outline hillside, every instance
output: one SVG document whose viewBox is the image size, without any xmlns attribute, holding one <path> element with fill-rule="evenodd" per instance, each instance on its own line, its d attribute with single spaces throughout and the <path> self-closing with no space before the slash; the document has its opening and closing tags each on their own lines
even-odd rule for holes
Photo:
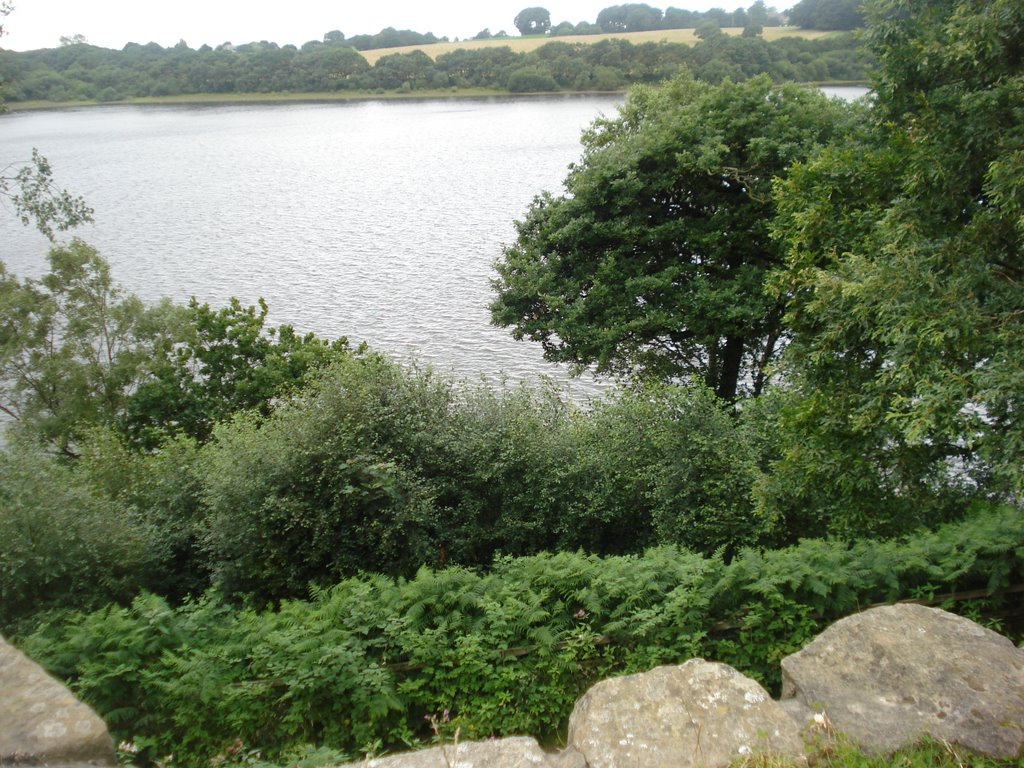
<svg viewBox="0 0 1024 768">
<path fill-rule="evenodd" d="M 511 37 L 441 43 L 369 50 L 360 52 L 372 66 L 382 56 L 397 53 L 406 53 L 418 50 L 425 52 L 432 59 L 455 50 L 463 49 L 472 50 L 501 47 L 508 47 L 517 53 L 529 53 L 548 43 L 556 42 L 592 44 L 609 39 L 623 39 L 636 44 L 651 42 L 683 43 L 691 46 L 697 42 L 695 29 L 681 29 L 657 30 L 627 33 L 614 33 L 591 35 Z M 793 27 L 766 27 L 761 36 L 769 42 L 785 37 L 797 37 L 810 40 L 838 34 L 834 32 L 798 29 Z M 743 30 L 739 27 L 722 29 L 728 34 L 739 37 Z"/>
</svg>

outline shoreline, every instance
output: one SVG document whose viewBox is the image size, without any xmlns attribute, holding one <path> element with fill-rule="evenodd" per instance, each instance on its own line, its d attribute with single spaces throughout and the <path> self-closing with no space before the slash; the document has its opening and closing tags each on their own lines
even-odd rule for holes
<svg viewBox="0 0 1024 768">
<path fill-rule="evenodd" d="M 286 92 L 221 94 L 215 93 L 126 98 L 115 101 L 99 101 L 81 100 L 61 102 L 37 101 L 7 102 L 3 105 L 8 112 L 128 105 L 133 106 L 157 105 L 166 106 L 296 103 L 320 103 L 392 100 L 397 101 L 455 99 L 531 98 L 608 96 L 627 93 L 629 88 L 613 90 L 558 91 L 515 93 L 499 89 L 450 88 L 407 91 Z M 868 83 L 861 81 L 823 81 L 802 84 L 815 87 L 869 87 Z"/>
<path fill-rule="evenodd" d="M 479 99 L 563 96 L 567 98 L 626 93 L 626 89 L 610 91 L 560 91 L 525 93 L 513 93 L 506 90 L 492 89 L 425 89 L 405 92 L 399 91 L 289 92 L 219 94 L 215 93 L 199 94 L 184 94 L 154 97 L 135 97 L 114 101 L 97 101 L 81 100 L 62 102 L 34 101 L 18 102 L 6 102 L 8 112 L 52 109 L 128 105 L 134 106 L 157 105 L 205 105 L 350 102 L 387 100 L 398 101 L 450 99 Z"/>
</svg>

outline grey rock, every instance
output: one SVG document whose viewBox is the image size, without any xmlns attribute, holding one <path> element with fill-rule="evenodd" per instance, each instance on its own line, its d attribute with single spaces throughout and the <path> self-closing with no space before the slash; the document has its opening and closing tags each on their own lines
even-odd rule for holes
<svg viewBox="0 0 1024 768">
<path fill-rule="evenodd" d="M 782 699 L 796 699 L 811 710 L 825 714 L 836 730 L 849 736 L 860 748 L 873 753 L 888 753 L 918 740 L 923 734 L 960 744 L 989 756 L 1012 757 L 1020 756 L 1024 737 L 1024 653 L 1006 638 L 971 621 L 940 610 L 910 603 L 868 610 L 836 622 L 802 650 L 782 660 L 783 684 Z"/>
<path fill-rule="evenodd" d="M 587 768 L 582 756 L 570 749 L 559 753 L 549 753 L 544 751 L 532 737 L 513 737 L 496 740 L 452 744 L 350 764 L 370 768 Z"/>
<path fill-rule="evenodd" d="M 569 722 L 568 744 L 583 754 L 590 768 L 672 768 L 724 766 L 749 754 L 769 754 L 800 761 L 805 755 L 797 725 L 759 684 L 726 665 L 693 658 L 681 666 L 659 667 L 645 673 L 614 678 L 597 683 L 577 702 Z"/>
<path fill-rule="evenodd" d="M 77 700 L 65 686 L 50 676 L 39 666 L 0 637 L 0 765 L 19 763 L 57 765 L 89 764 L 94 765 L 116 765 L 116 758 L 113 741 L 103 721 L 88 707 Z"/>
</svg>

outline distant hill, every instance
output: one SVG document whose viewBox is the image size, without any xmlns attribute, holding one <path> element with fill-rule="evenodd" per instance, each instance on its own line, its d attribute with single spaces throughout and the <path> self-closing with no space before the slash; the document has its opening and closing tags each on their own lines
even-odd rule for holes
<svg viewBox="0 0 1024 768">
<path fill-rule="evenodd" d="M 455 50 L 464 49 L 468 50 L 501 47 L 508 47 L 517 53 L 531 52 L 548 43 L 556 42 L 592 44 L 609 39 L 624 39 L 636 44 L 648 42 L 667 42 L 694 45 L 698 39 L 693 28 L 585 35 L 553 36 L 540 35 L 524 37 L 492 38 L 481 40 L 466 40 L 458 42 L 443 42 L 430 44 L 368 50 L 360 52 L 372 66 L 382 56 L 397 53 L 406 53 L 417 50 L 425 52 L 432 59 Z M 761 36 L 767 41 L 772 41 L 785 37 L 796 37 L 810 40 L 838 34 L 834 32 L 801 29 L 793 27 L 765 27 Z M 740 26 L 721 30 L 729 35 L 738 36 L 744 31 Z"/>
</svg>

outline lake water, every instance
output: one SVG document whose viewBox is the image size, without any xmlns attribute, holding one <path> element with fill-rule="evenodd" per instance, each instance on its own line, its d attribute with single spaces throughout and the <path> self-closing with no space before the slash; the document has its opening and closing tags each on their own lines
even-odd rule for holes
<svg viewBox="0 0 1024 768">
<path fill-rule="evenodd" d="M 570 382 L 563 369 L 543 361 L 539 345 L 513 341 L 507 330 L 489 326 L 492 266 L 534 196 L 544 190 L 559 192 L 569 164 L 580 157 L 579 132 L 598 116 L 614 114 L 622 96 L 589 96 L 197 106 L 112 106 L 14 113 L 0 116 L 0 156 L 5 162 L 29 157 L 34 146 L 50 159 L 60 185 L 84 196 L 95 211 L 95 223 L 77 232 L 110 260 L 116 280 L 146 300 L 195 298 L 219 307 L 234 295 L 247 305 L 265 297 L 273 325 L 288 323 L 326 338 L 346 336 L 402 358 L 415 357 L 466 378 L 529 380 L 543 373 L 563 383 L 579 399 L 602 389 L 588 380 Z M 45 270 L 46 240 L 8 215 L 0 216 L 0 256 L 14 274 L 38 276 Z"/>
<path fill-rule="evenodd" d="M 52 162 L 60 184 L 83 196 L 95 210 L 95 223 L 78 232 L 110 261 L 117 280 L 144 299 L 196 297 L 217 307 L 234 295 L 247 305 L 265 297 L 273 324 L 287 323 L 328 338 L 344 335 L 404 358 L 414 356 L 465 377 L 531 378 L 542 373 L 565 379 L 561 369 L 543 361 L 539 345 L 513 341 L 507 331 L 488 325 L 492 264 L 515 235 L 513 225 L 539 191 L 559 191 L 569 163 L 580 158 L 579 132 L 601 114 L 614 114 L 621 97 L 589 97 L 196 106 L 117 106 L 9 114 L 0 118 L 0 158 L 25 158 L 37 146 Z M 46 240 L 9 216 L 0 216 L 1 257 L 16 275 L 40 275 L 45 268 Z"/>
</svg>

